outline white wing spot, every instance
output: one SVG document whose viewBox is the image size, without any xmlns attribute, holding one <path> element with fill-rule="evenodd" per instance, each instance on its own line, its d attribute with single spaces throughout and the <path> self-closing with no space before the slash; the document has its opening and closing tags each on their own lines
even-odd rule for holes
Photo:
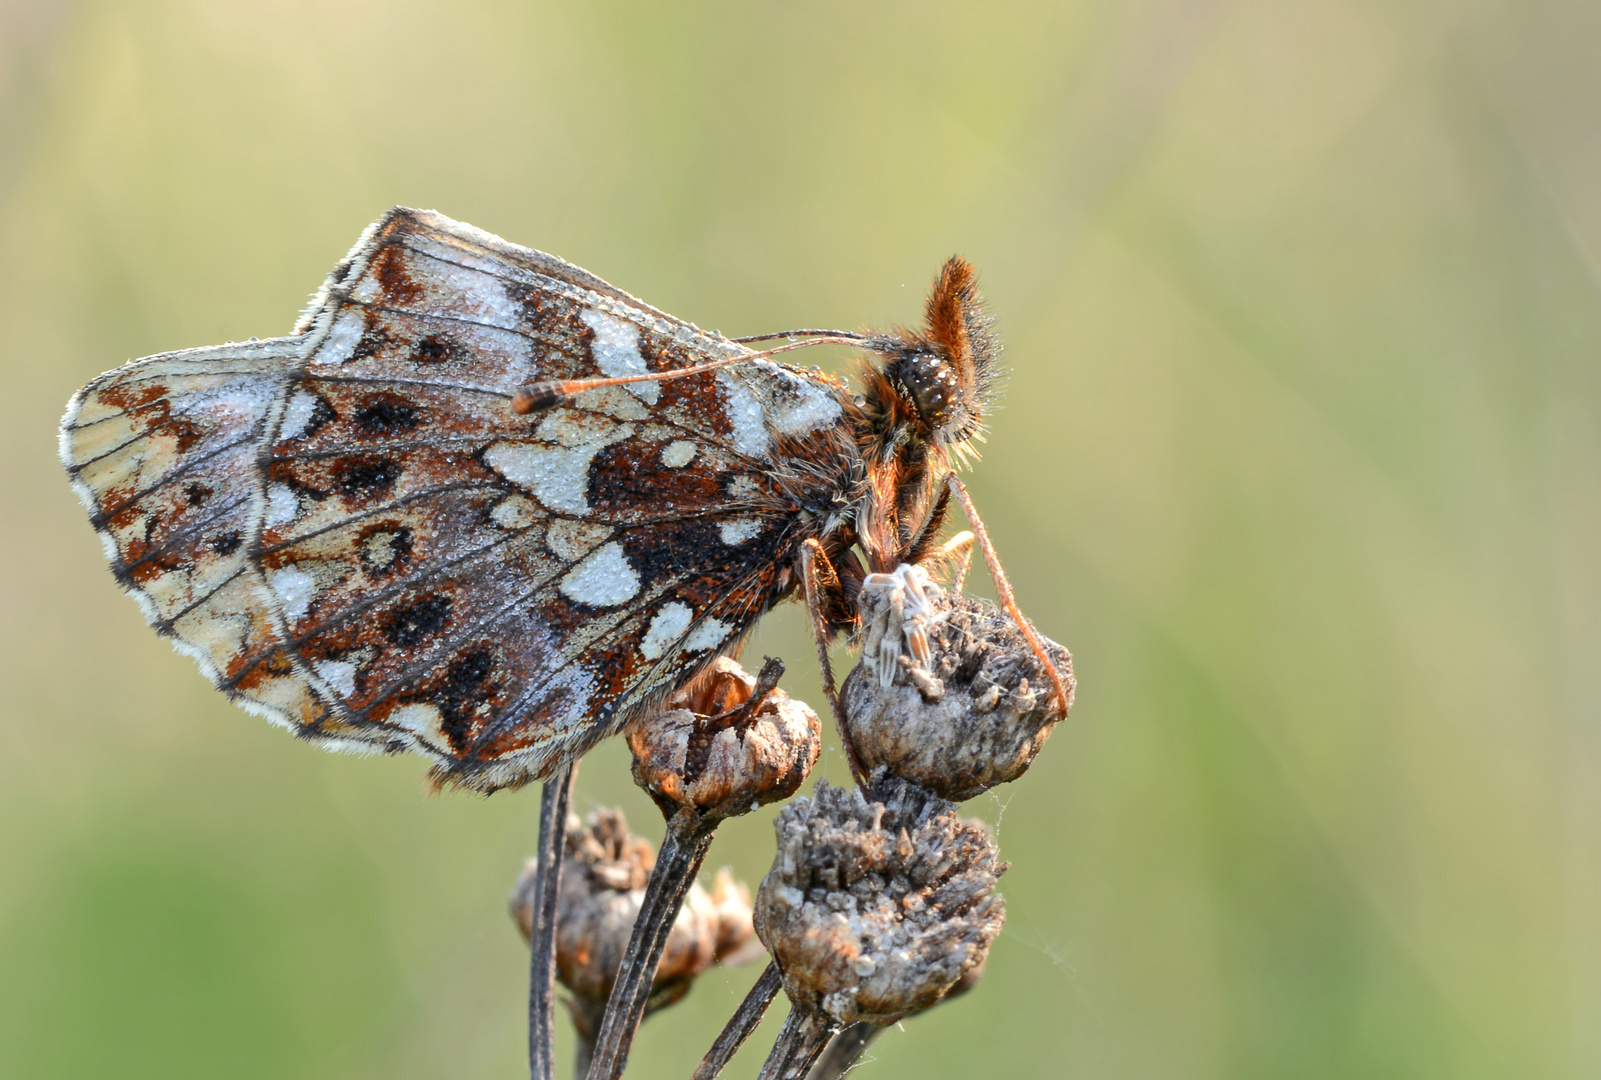
<svg viewBox="0 0 1601 1080">
<path fill-rule="evenodd" d="M 610 386 L 584 391 L 578 398 L 585 409 L 621 420 L 643 421 L 651 418 L 651 412 L 636 396 L 627 392 L 628 386 Z"/>
<path fill-rule="evenodd" d="M 384 718 L 386 723 L 411 731 L 424 740 L 439 745 L 448 745 L 447 741 L 441 736 L 441 725 L 442 715 L 436 706 L 424 703 L 407 705 L 394 709 Z"/>
<path fill-rule="evenodd" d="M 557 409 L 548 414 L 537 427 L 536 436 L 543 441 L 556 443 L 569 448 L 581 448 L 592 443 L 604 443 L 615 438 L 620 426 L 610 419 L 592 412 L 573 409 Z"/>
<path fill-rule="evenodd" d="M 456 280 L 448 282 L 459 287 L 466 312 L 481 319 L 490 325 L 515 330 L 521 325 L 524 315 L 521 305 L 512 299 L 502 282 L 490 274 L 461 269 L 448 276 Z"/>
<path fill-rule="evenodd" d="M 362 543 L 362 556 L 369 569 L 379 572 L 387 570 L 401 554 L 403 548 L 399 546 L 403 534 L 393 531 L 381 531 L 368 536 Z"/>
<path fill-rule="evenodd" d="M 269 527 L 279 525 L 292 520 L 299 514 L 300 508 L 299 499 L 291 488 L 283 484 L 273 484 L 268 487 L 264 524 Z"/>
<path fill-rule="evenodd" d="M 593 441 L 573 447 L 528 443 L 499 442 L 492 445 L 484 452 L 483 460 L 505 478 L 529 491 L 549 510 L 581 517 L 590 511 L 587 495 L 590 465 L 594 456 L 607 445 L 631 437 L 635 431 L 630 425 L 611 425 Z"/>
<path fill-rule="evenodd" d="M 350 358 L 365 332 L 365 315 L 359 307 L 348 307 L 338 315 L 312 358 L 313 362 L 320 365 L 336 365 L 344 362 Z"/>
<path fill-rule="evenodd" d="M 620 377 L 644 374 L 649 370 L 639 350 L 639 328 L 633 324 L 588 308 L 580 311 L 580 318 L 594 333 L 591 351 L 597 366 L 606 376 Z M 648 404 L 656 404 L 660 393 L 659 382 L 626 383 L 625 388 Z"/>
<path fill-rule="evenodd" d="M 726 370 L 719 370 L 716 375 L 723 387 L 727 402 L 727 414 L 731 425 L 734 445 L 738 452 L 748 457 L 765 458 L 768 451 L 770 439 L 761 402 L 751 390 L 736 376 Z"/>
<path fill-rule="evenodd" d="M 701 622 L 683 643 L 683 648 L 687 651 L 700 651 L 710 649 L 721 643 L 732 630 L 731 626 L 715 619 L 707 618 Z"/>
<path fill-rule="evenodd" d="M 720 534 L 723 544 L 730 546 L 737 546 L 757 536 L 762 530 L 762 525 L 757 519 L 749 518 L 740 518 L 721 522 L 719 526 Z"/>
<path fill-rule="evenodd" d="M 589 555 L 563 578 L 559 586 L 561 592 L 573 601 L 594 607 L 613 607 L 621 605 L 638 594 L 640 583 L 639 574 L 629 562 L 619 542 L 610 542 Z"/>
<path fill-rule="evenodd" d="M 267 573 L 268 583 L 281 601 L 287 621 L 293 625 L 304 617 L 315 594 L 315 579 L 310 573 L 292 566 Z"/>
<path fill-rule="evenodd" d="M 640 644 L 641 655 L 647 659 L 654 660 L 660 658 L 668 648 L 684 635 L 693 617 L 693 610 L 687 605 L 676 600 L 663 605 L 653 618 Z"/>
<path fill-rule="evenodd" d="M 317 396 L 301 389 L 292 397 L 286 406 L 278 438 L 282 441 L 297 438 L 305 431 L 315 412 Z"/>
<path fill-rule="evenodd" d="M 546 546 L 559 557 L 570 562 L 579 559 L 612 534 L 613 530 L 610 526 L 591 524 L 563 519 L 550 522 L 545 538 Z"/>
<path fill-rule="evenodd" d="M 337 692 L 344 698 L 353 697 L 356 668 L 354 664 L 345 661 L 325 660 L 313 664 L 314 670 Z"/>
<path fill-rule="evenodd" d="M 837 396 L 826 387 L 809 381 L 779 368 L 770 401 L 770 422 L 772 427 L 783 434 L 802 435 L 834 423 L 843 415 Z"/>
<path fill-rule="evenodd" d="M 490 511 L 490 518 L 498 526 L 508 529 L 518 529 L 530 527 L 539 517 L 538 509 L 532 501 L 520 495 L 511 495 L 499 503 Z"/>
<path fill-rule="evenodd" d="M 670 468 L 679 468 L 688 464 L 695 456 L 698 448 L 694 442 L 686 440 L 677 440 L 668 444 L 663 450 L 661 456 L 661 461 L 664 466 Z"/>
</svg>

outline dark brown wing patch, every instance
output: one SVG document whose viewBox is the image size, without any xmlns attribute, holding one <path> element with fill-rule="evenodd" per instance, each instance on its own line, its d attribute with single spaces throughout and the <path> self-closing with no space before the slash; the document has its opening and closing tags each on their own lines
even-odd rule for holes
<svg viewBox="0 0 1601 1080">
<path fill-rule="evenodd" d="M 507 406 L 516 389 L 534 379 L 665 372 L 744 352 L 742 347 L 659 312 L 570 265 L 428 213 L 398 210 L 373 226 L 329 279 L 294 338 L 154 358 L 103 376 L 75 398 L 63 428 L 63 456 L 107 541 L 115 569 L 158 627 L 174 636 L 233 697 L 318 742 L 355 749 L 416 749 L 435 759 L 439 780 L 487 791 L 528 782 L 615 730 L 634 710 L 681 686 L 718 653 L 736 649 L 756 618 L 782 596 L 801 518 L 836 504 L 852 463 L 790 471 L 773 455 L 796 439 L 827 439 L 842 421 L 839 384 L 763 361 L 711 373 L 588 391 L 566 407 L 523 418 Z"/>
</svg>

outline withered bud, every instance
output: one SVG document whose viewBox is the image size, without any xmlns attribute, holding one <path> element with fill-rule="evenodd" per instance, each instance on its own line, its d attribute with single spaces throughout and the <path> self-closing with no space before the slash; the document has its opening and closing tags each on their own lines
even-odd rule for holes
<svg viewBox="0 0 1601 1080">
<path fill-rule="evenodd" d="M 863 1020 L 858 1020 L 840 1030 L 834 1035 L 808 1075 L 808 1080 L 840 1080 L 854 1068 L 867 1048 L 885 1029 L 880 1025 Z M 984 974 L 984 960 L 965 971 L 940 1000 L 941 1005 L 965 994 L 975 987 Z"/>
<path fill-rule="evenodd" d="M 820 753 L 821 724 L 815 711 L 773 686 L 783 666 L 772 660 L 763 670 L 764 680 L 753 677 L 732 660 L 720 657 L 691 689 L 668 699 L 665 710 L 642 717 L 627 728 L 626 737 L 634 757 L 633 776 L 669 818 L 680 809 L 690 809 L 703 819 L 718 820 L 748 812 L 757 806 L 790 797 L 804 782 Z"/>
<path fill-rule="evenodd" d="M 863 1020 L 883 1026 L 935 1004 L 983 961 L 1004 920 L 1004 900 L 993 888 L 1005 868 L 983 824 L 958 818 L 953 805 L 894 778 L 880 776 L 868 798 L 860 789 L 837 789 L 820 780 L 813 798 L 796 799 L 780 811 L 775 824 L 779 844 L 774 864 L 757 891 L 755 929 L 782 972 L 784 987 L 795 1008 L 827 1017 L 834 1026 Z"/>
<path fill-rule="evenodd" d="M 881 768 L 950 800 L 961 802 L 1024 773 L 1063 714 L 1053 694 L 1050 676 L 1010 615 L 991 602 L 947 593 L 919 566 L 902 564 L 893 574 L 870 574 L 863 582 L 859 602 L 863 622 L 860 660 L 841 688 L 844 732 L 865 772 Z M 1070 705 L 1073 680 L 1070 655 L 1064 647 L 1042 640 L 1067 688 Z"/>
<path fill-rule="evenodd" d="M 582 824 L 569 817 L 557 908 L 556 963 L 558 981 L 573 995 L 568 1003 L 581 1038 L 593 1039 L 642 902 L 655 854 L 647 840 L 630 835 L 622 812 L 599 808 Z M 753 935 L 748 889 L 725 870 L 718 873 L 715 899 L 696 882 L 676 916 L 652 984 L 648 1012 L 675 1002 L 689 990 L 695 978 L 715 963 L 739 963 Z M 512 893 L 512 914 L 526 940 L 530 932 L 534 867 L 531 859 Z"/>
</svg>

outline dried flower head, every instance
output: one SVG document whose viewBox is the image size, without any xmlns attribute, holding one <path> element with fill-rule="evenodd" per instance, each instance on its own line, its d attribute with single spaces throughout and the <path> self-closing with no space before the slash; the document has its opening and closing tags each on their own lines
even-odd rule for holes
<svg viewBox="0 0 1601 1080">
<path fill-rule="evenodd" d="M 869 574 L 861 587 L 861 660 L 842 684 L 843 732 L 866 773 L 880 767 L 952 801 L 963 801 L 1024 773 L 1063 714 L 1053 696 L 1050 678 L 1015 622 L 992 602 L 946 593 L 920 566 L 902 565 L 892 574 Z M 1066 684 L 1070 706 L 1073 683 L 1069 651 L 1047 640 L 1044 644 Z"/>
<path fill-rule="evenodd" d="M 640 908 L 655 855 L 648 841 L 631 835 L 621 811 L 601 809 L 592 812 L 581 828 L 576 818 L 569 819 L 560 882 L 556 937 L 558 979 L 573 997 L 568 1003 L 581 1038 L 593 1038 Z M 652 984 L 649 1011 L 679 1001 L 702 972 L 716 962 L 742 963 L 753 935 L 748 889 L 725 870 L 718 873 L 715 898 L 694 883 L 674 922 Z M 512 912 L 525 938 L 529 936 L 534 868 L 530 861 L 512 894 Z"/>
<path fill-rule="evenodd" d="M 699 817 L 719 820 L 792 795 L 803 782 L 820 755 L 821 724 L 814 710 L 770 684 L 762 684 L 729 658 L 718 658 L 692 689 L 668 699 L 666 710 L 643 717 L 628 727 L 626 737 L 634 756 L 634 777 L 669 817 L 681 809 L 692 809 Z"/>
<path fill-rule="evenodd" d="M 1004 901 L 993 889 L 1005 866 L 983 825 L 958 818 L 953 805 L 904 782 L 884 776 L 867 797 L 860 789 L 838 789 L 819 781 L 814 797 L 797 799 L 780 811 L 775 824 L 779 844 L 774 864 L 757 892 L 755 929 L 783 973 L 783 985 L 795 1008 L 825 1017 L 833 1027 L 863 1020 L 886 1025 L 937 1003 L 968 972 L 983 963 L 1004 919 Z"/>
<path fill-rule="evenodd" d="M 881 1025 L 859 1019 L 836 1032 L 808 1075 L 808 1080 L 839 1080 L 854 1068 L 870 1044 L 886 1029 Z M 965 994 L 975 987 L 984 974 L 984 961 L 966 971 L 939 1001 L 941 1005 Z"/>
</svg>

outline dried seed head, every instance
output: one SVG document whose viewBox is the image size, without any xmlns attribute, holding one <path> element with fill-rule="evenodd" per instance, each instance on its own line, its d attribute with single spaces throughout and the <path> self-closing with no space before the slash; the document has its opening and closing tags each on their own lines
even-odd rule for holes
<svg viewBox="0 0 1601 1080">
<path fill-rule="evenodd" d="M 1010 616 L 990 602 L 946 593 L 919 566 L 903 565 L 892 574 L 869 574 L 861 586 L 861 659 L 841 686 L 844 732 L 866 772 L 882 767 L 947 799 L 961 802 L 1024 773 L 1063 714 L 1056 707 L 1049 675 Z M 1044 644 L 1068 688 L 1070 704 L 1073 682 L 1069 652 L 1047 640 Z"/>
<path fill-rule="evenodd" d="M 773 687 L 753 705 L 759 682 L 730 659 L 719 657 L 691 690 L 668 699 L 666 710 L 643 717 L 631 724 L 625 734 L 634 758 L 633 775 L 668 817 L 685 807 L 714 820 L 743 814 L 757 806 L 789 797 L 800 787 L 819 756 L 821 724 L 813 709 Z"/>
<path fill-rule="evenodd" d="M 808 1080 L 840 1080 L 855 1067 L 868 1047 L 885 1028 L 879 1025 L 865 1020 L 859 1020 L 838 1030 L 808 1075 Z M 972 990 L 982 977 L 985 965 L 982 961 L 965 972 L 940 1000 L 941 1004 L 954 1000 Z"/>
<path fill-rule="evenodd" d="M 969 992 L 976 987 L 984 975 L 987 959 L 987 955 L 986 958 L 967 970 L 950 989 L 942 1000 L 947 1001 L 952 1000 Z"/>
<path fill-rule="evenodd" d="M 569 817 L 558 899 L 556 940 L 558 980 L 573 995 L 568 1004 L 580 1034 L 587 1039 L 595 1034 L 642 901 L 656 855 L 647 841 L 631 835 L 621 811 L 602 809 L 592 812 L 584 825 Z M 653 983 L 649 1011 L 675 1002 L 688 991 L 695 978 L 715 962 L 732 962 L 753 935 L 747 888 L 721 870 L 716 884 L 719 900 L 709 896 L 698 883 L 692 886 L 673 926 Z M 530 859 L 511 897 L 512 914 L 526 940 L 530 932 L 535 863 Z M 740 895 L 746 898 L 741 922 Z"/>
<path fill-rule="evenodd" d="M 993 886 L 1005 867 L 982 824 L 958 819 L 953 805 L 892 777 L 875 783 L 871 801 L 858 789 L 838 789 L 819 781 L 814 797 L 794 800 L 776 818 L 778 849 L 773 866 L 757 891 L 755 929 L 782 972 L 785 989 L 795 1007 L 826 1015 L 834 1025 L 864 1020 L 885 1025 L 935 1004 L 970 971 L 982 964 L 1004 918 L 1004 902 Z"/>
</svg>

